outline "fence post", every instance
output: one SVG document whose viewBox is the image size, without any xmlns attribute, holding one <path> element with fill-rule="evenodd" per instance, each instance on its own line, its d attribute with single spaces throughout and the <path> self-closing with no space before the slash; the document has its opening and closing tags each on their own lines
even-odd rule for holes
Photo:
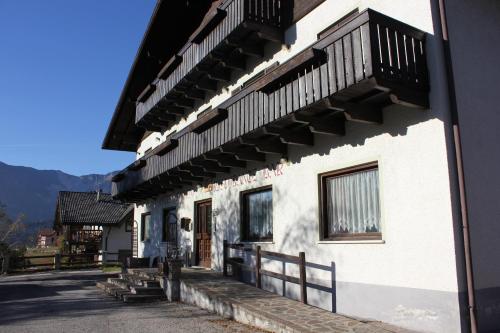
<svg viewBox="0 0 500 333">
<path fill-rule="evenodd" d="M 227 276 L 227 244 L 228 246 L 227 240 L 223 240 L 223 276 Z"/>
<path fill-rule="evenodd" d="M 306 275 L 306 268 L 305 263 L 306 265 L 305 256 L 305 252 L 299 252 L 299 271 L 300 289 L 301 301 L 305 304 L 307 304 L 307 294 Z"/>
<path fill-rule="evenodd" d="M 256 282 L 256 286 L 257 288 L 261 288 L 261 272 L 260 274 L 261 266 L 261 248 L 262 247 L 258 246 L 256 248 L 256 261 L 255 266 Z"/>
<path fill-rule="evenodd" d="M 9 255 L 5 255 L 2 262 L 2 274 L 7 274 L 9 271 L 10 257 Z"/>
<path fill-rule="evenodd" d="M 56 270 L 60 270 L 61 266 L 61 254 L 59 253 L 55 253 L 54 258 L 54 269 Z"/>
</svg>

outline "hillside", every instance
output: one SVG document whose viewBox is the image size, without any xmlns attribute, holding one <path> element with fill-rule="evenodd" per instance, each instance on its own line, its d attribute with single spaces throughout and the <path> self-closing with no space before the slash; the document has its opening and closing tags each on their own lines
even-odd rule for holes
<svg viewBox="0 0 500 333">
<path fill-rule="evenodd" d="M 30 229 L 45 226 L 51 226 L 53 221 L 54 215 L 56 198 L 59 191 L 93 191 L 100 189 L 109 193 L 111 189 L 111 178 L 114 173 L 103 175 L 94 174 L 81 176 L 76 176 L 55 170 L 38 170 L 33 168 L 20 166 L 13 166 L 0 162 L 0 203 L 6 206 L 7 213 L 12 217 L 14 217 L 21 213 L 25 213 L 25 223 L 32 226 Z"/>
</svg>

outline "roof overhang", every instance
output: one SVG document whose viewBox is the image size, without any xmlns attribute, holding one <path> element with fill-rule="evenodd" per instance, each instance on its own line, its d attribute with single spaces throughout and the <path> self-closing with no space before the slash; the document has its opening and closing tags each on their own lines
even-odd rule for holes
<svg viewBox="0 0 500 333">
<path fill-rule="evenodd" d="M 153 80 L 164 65 L 186 42 L 190 36 L 198 27 L 212 4 L 213 0 L 158 0 L 134 61 L 115 110 L 102 145 L 103 149 L 130 151 L 136 151 L 138 145 L 145 134 L 145 130 L 135 125 L 135 103 L 137 98 L 148 84 Z"/>
</svg>

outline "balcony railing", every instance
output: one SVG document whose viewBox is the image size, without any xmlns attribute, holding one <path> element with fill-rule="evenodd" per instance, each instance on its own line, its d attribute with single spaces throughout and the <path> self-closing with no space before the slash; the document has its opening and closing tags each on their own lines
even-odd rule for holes
<svg viewBox="0 0 500 333">
<path fill-rule="evenodd" d="M 425 33 L 374 11 L 366 10 L 312 46 L 262 77 L 214 109 L 203 114 L 188 127 L 170 137 L 164 145 L 143 158 L 140 169 L 129 168 L 120 173 L 119 181 L 114 181 L 112 189 L 114 197 L 134 202 L 140 201 L 162 193 L 167 193 L 198 184 L 205 184 L 230 174 L 232 168 L 245 169 L 247 161 L 266 162 L 266 155 L 286 155 L 288 145 L 314 145 L 314 134 L 339 136 L 345 134 L 345 121 L 382 123 L 382 107 L 395 103 L 424 109 L 428 107 L 428 79 L 425 50 Z"/>
<path fill-rule="evenodd" d="M 154 82 L 146 87 L 143 92 L 138 98 L 136 109 L 136 124 L 152 131 L 160 131 L 170 126 L 174 121 L 194 108 L 197 102 L 205 100 L 206 94 L 216 92 L 220 82 L 226 83 L 230 81 L 233 72 L 246 70 L 246 58 L 251 57 L 262 57 L 266 41 L 282 43 L 283 39 L 282 25 L 283 15 L 282 0 L 229 0 L 224 2 L 217 8 L 209 12 L 202 25 L 191 37 L 189 42 L 171 59 L 165 65 Z"/>
</svg>

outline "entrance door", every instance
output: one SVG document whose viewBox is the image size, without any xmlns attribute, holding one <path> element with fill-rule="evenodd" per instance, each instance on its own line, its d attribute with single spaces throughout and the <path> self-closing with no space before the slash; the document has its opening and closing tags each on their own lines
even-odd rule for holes
<svg viewBox="0 0 500 333">
<path fill-rule="evenodd" d="M 196 204 L 195 218 L 196 218 L 195 224 L 196 224 L 196 244 L 197 249 L 196 256 L 196 264 L 203 267 L 210 268 L 211 266 L 211 230 L 212 204 L 211 200 L 207 200 Z"/>
</svg>

